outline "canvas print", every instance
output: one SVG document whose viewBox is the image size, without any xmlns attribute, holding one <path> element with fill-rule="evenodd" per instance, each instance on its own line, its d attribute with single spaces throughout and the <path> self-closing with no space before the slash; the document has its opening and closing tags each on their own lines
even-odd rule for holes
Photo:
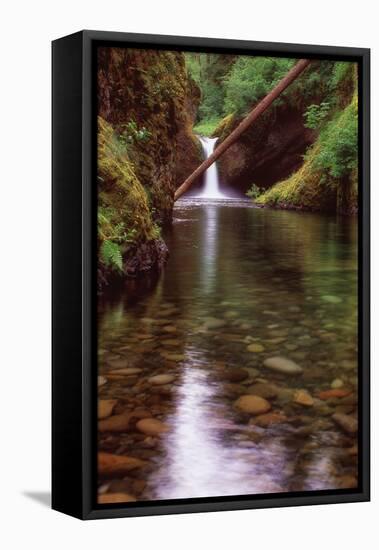
<svg viewBox="0 0 379 550">
<path fill-rule="evenodd" d="M 100 45 L 96 53 L 97 107 L 97 505 L 250 495 L 284 495 L 350 490 L 359 488 L 358 341 L 358 248 L 357 244 L 358 190 L 358 63 L 329 59 L 300 60 L 296 58 L 108 46 Z M 212 163 L 216 151 L 223 152 Z"/>
</svg>

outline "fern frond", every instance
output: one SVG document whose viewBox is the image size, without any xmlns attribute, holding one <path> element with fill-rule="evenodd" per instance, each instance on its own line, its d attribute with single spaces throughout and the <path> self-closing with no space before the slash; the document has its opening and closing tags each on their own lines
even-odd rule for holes
<svg viewBox="0 0 379 550">
<path fill-rule="evenodd" d="M 100 250 L 101 259 L 107 266 L 112 267 L 122 272 L 122 256 L 121 251 L 119 245 L 109 240 L 105 240 L 102 244 Z"/>
</svg>

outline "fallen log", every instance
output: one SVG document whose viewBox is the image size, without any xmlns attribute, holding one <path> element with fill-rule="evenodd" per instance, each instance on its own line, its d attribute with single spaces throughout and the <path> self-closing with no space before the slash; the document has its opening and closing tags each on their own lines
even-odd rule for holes
<svg viewBox="0 0 379 550">
<path fill-rule="evenodd" d="M 306 68 L 312 61 L 308 59 L 300 59 L 292 69 L 287 74 L 258 104 L 233 131 L 214 151 L 203 163 L 198 166 L 195 170 L 176 191 L 174 197 L 175 202 L 183 193 L 185 193 L 196 179 L 216 161 L 234 142 L 238 140 L 241 135 L 279 96 Z"/>
</svg>

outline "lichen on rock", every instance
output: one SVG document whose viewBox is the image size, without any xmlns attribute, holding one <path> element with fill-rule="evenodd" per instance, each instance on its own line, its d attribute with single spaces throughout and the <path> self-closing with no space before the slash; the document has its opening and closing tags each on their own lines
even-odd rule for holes
<svg viewBox="0 0 379 550">
<path fill-rule="evenodd" d="M 99 256 L 99 282 L 105 284 L 111 275 L 135 275 L 139 272 L 162 266 L 167 256 L 167 248 L 160 236 L 160 226 L 171 221 L 175 190 L 182 181 L 202 160 L 200 147 L 191 130 L 199 102 L 199 92 L 196 85 L 188 76 L 183 53 L 166 51 L 128 48 L 100 47 L 98 53 L 98 218 Z"/>
</svg>

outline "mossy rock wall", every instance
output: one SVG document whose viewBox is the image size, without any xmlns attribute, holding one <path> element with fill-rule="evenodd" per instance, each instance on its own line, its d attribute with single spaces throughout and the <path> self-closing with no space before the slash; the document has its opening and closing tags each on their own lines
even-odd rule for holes
<svg viewBox="0 0 379 550">
<path fill-rule="evenodd" d="M 99 280 L 100 286 L 105 285 L 113 276 L 128 275 L 135 275 L 139 272 L 148 270 L 155 266 L 161 266 L 167 255 L 167 250 L 163 242 L 160 238 L 160 231 L 152 216 L 146 191 L 137 176 L 126 146 L 121 142 L 110 124 L 98 116 L 98 172 L 97 176 L 98 204 L 98 222 Z"/>
<path fill-rule="evenodd" d="M 304 121 L 302 115 L 299 111 L 284 104 L 278 107 L 273 106 L 265 113 L 220 157 L 218 164 L 220 176 L 223 182 L 244 192 L 254 183 L 260 187 L 266 188 L 288 176 L 302 164 L 302 157 L 308 146 L 314 142 L 314 132 L 304 127 Z M 214 135 L 220 135 L 220 142 L 231 133 L 242 120 L 238 118 L 229 116 L 221 122 L 221 126 L 215 130 Z"/>
<path fill-rule="evenodd" d="M 200 92 L 195 84 L 188 76 L 185 66 L 184 53 L 142 49 L 132 49 L 103 47 L 98 49 L 98 111 L 100 116 L 112 126 L 116 133 L 124 133 L 130 123 L 134 123 L 137 129 L 146 129 L 148 138 L 140 141 L 136 140 L 129 146 L 129 157 L 134 167 L 135 173 L 147 193 L 150 207 L 155 219 L 162 223 L 170 221 L 174 194 L 177 187 L 196 167 L 201 161 L 201 153 L 191 129 L 200 99 Z"/>
<path fill-rule="evenodd" d="M 285 208 L 297 208 L 307 210 L 337 212 L 349 215 L 357 211 L 357 146 L 354 142 L 357 123 L 357 67 L 355 63 L 321 62 L 314 61 L 311 65 L 244 133 L 218 160 L 219 171 L 222 181 L 244 192 L 253 187 L 266 190 L 259 200 L 259 204 Z M 213 134 L 219 138 L 219 143 L 226 139 L 243 119 L 231 113 L 221 121 Z M 309 122 L 309 112 L 319 112 L 320 105 L 326 107 L 326 114 L 314 124 Z"/>
<path fill-rule="evenodd" d="M 255 201 L 259 205 L 279 208 L 329 212 L 335 212 L 345 215 L 357 214 L 358 209 L 358 176 L 357 161 L 354 157 L 354 148 L 351 143 L 349 148 L 348 134 L 353 136 L 351 126 L 357 125 L 358 105 L 357 93 L 355 93 L 349 104 L 344 108 L 336 113 L 329 126 L 320 135 L 313 146 L 308 151 L 304 158 L 302 166 L 289 177 L 273 186 Z M 335 159 L 342 160 L 340 171 Z M 343 157 L 338 159 L 338 154 Z"/>
</svg>

